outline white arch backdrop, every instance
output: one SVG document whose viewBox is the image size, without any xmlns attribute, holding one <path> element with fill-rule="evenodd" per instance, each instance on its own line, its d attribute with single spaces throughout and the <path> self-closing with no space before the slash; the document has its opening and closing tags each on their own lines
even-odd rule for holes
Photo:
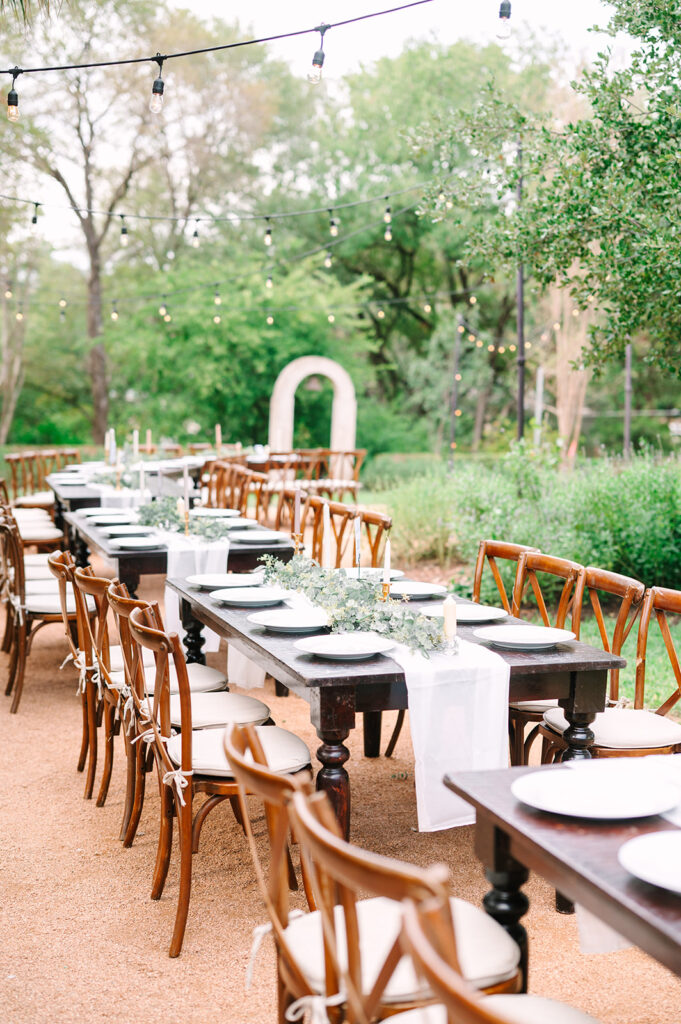
<svg viewBox="0 0 681 1024">
<path fill-rule="evenodd" d="M 316 356 L 305 356 L 294 360 L 283 369 L 276 380 L 270 402 L 268 445 L 272 451 L 287 451 L 293 448 L 294 407 L 296 390 L 302 381 L 311 375 L 323 375 L 332 381 L 333 389 L 330 448 L 337 451 L 346 451 L 354 449 L 356 436 L 356 417 L 357 409 L 354 385 L 347 371 L 337 363 L 329 358 Z"/>
</svg>

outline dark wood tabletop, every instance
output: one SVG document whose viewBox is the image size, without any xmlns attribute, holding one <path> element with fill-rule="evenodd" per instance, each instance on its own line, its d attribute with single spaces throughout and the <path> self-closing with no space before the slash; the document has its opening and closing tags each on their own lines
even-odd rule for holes
<svg viewBox="0 0 681 1024">
<path fill-rule="evenodd" d="M 95 551 L 111 563 L 116 564 L 118 578 L 127 586 L 131 595 L 135 596 L 141 576 L 167 573 L 167 548 L 162 544 L 155 548 L 140 550 L 124 550 L 111 544 L 112 538 L 102 532 L 88 517 L 73 512 L 64 514 L 64 522 L 69 538 L 69 544 L 78 565 L 88 565 L 91 551 Z M 279 553 L 283 560 L 287 561 L 292 557 L 294 549 L 293 544 L 235 544 L 230 545 L 227 570 L 244 572 L 256 568 L 263 554 Z M 253 527 L 254 535 L 263 528 Z"/>
<path fill-rule="evenodd" d="M 511 793 L 511 783 L 521 775 L 534 771 L 564 771 L 564 766 L 526 767 L 493 771 L 459 772 L 445 777 L 445 785 L 476 808 L 476 851 L 493 886 L 485 898 L 485 907 L 526 949 L 526 937 L 520 920 L 528 908 L 527 899 L 521 889 L 528 876 L 528 870 L 536 871 L 573 902 L 580 903 L 623 936 L 681 976 L 681 897 L 634 878 L 618 862 L 617 853 L 620 846 L 629 839 L 651 832 L 677 829 L 660 816 L 624 821 L 606 821 L 567 817 L 539 811 L 522 804 Z"/>
<path fill-rule="evenodd" d="M 349 826 L 349 780 L 344 766 L 350 754 L 343 742 L 355 726 L 355 715 L 408 708 L 408 696 L 403 669 L 386 655 L 359 662 L 330 662 L 296 650 L 296 636 L 274 635 L 248 621 L 254 609 L 226 607 L 215 602 L 208 592 L 190 588 L 183 580 L 168 579 L 168 583 L 181 597 L 189 660 L 201 660 L 199 629 L 204 623 L 258 663 L 274 678 L 310 703 L 311 720 L 322 742 L 317 755 L 322 765 L 317 784 L 328 791 L 347 833 Z M 593 736 L 588 726 L 597 712 L 604 709 L 608 670 L 626 665 L 623 659 L 575 640 L 544 652 L 496 651 L 510 667 L 510 700 L 554 698 L 560 700 L 570 723 L 568 756 L 585 756 Z M 459 626 L 460 637 L 478 643 L 474 626 Z M 364 749 L 369 757 L 379 752 Z M 416 608 L 428 602 L 414 602 Z M 521 622 L 509 617 L 508 622 Z"/>
</svg>

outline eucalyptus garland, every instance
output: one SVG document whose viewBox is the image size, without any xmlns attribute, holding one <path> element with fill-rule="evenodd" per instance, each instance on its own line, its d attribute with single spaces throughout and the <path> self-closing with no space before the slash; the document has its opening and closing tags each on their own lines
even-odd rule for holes
<svg viewBox="0 0 681 1024">
<path fill-rule="evenodd" d="M 108 485 L 125 489 L 131 489 L 137 485 L 136 480 L 136 475 L 130 471 L 125 469 L 119 472 L 114 469 L 106 471 L 100 471 L 92 475 L 92 483 L 103 485 Z"/>
<path fill-rule="evenodd" d="M 171 532 L 184 532 L 185 524 L 184 518 L 178 512 L 178 497 L 165 496 L 139 507 L 138 512 L 140 524 L 153 527 Z M 224 520 L 220 518 L 199 518 L 190 516 L 189 523 L 190 535 L 197 536 L 209 541 L 218 540 L 228 537 L 228 529 Z"/>
<path fill-rule="evenodd" d="M 382 586 L 339 571 L 323 570 L 314 562 L 303 556 L 296 556 L 285 564 L 272 555 L 264 555 L 261 559 L 265 567 L 265 582 L 279 585 L 286 589 L 302 593 L 310 602 L 326 611 L 332 632 L 372 631 L 405 645 L 412 651 L 417 651 L 428 657 L 430 652 L 443 646 L 442 625 L 436 620 L 409 609 L 407 600 L 382 600 Z"/>
</svg>

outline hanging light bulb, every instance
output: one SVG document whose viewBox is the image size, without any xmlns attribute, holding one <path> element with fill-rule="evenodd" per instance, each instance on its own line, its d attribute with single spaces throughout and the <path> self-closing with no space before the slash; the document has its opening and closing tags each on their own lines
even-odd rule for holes
<svg viewBox="0 0 681 1024">
<path fill-rule="evenodd" d="M 461 334 L 465 333 L 465 328 L 463 324 L 459 324 L 457 327 L 457 332 Z"/>
<path fill-rule="evenodd" d="M 559 331 L 561 327 L 561 326 L 560 322 L 556 321 L 553 325 L 553 329 L 556 331 Z"/>
<path fill-rule="evenodd" d="M 495 351 L 495 347 L 494 344 L 489 344 L 488 346 L 488 350 L 489 352 L 493 352 Z"/>
<path fill-rule="evenodd" d="M 329 231 L 330 235 L 334 238 L 338 236 L 339 232 L 338 224 L 333 215 L 333 210 L 328 210 L 330 218 L 329 223 Z"/>
<path fill-rule="evenodd" d="M 264 237 L 264 242 L 265 246 L 270 247 L 273 241 L 272 236 L 272 230 L 270 226 L 270 222 L 269 218 L 266 218 L 266 223 L 267 225 Z"/>
<path fill-rule="evenodd" d="M 324 263 L 325 268 L 330 269 L 333 264 L 333 256 L 331 251 L 327 250 L 325 258 Z"/>
<path fill-rule="evenodd" d="M 391 242 L 393 237 L 392 232 L 391 225 L 387 223 L 384 233 L 384 240 L 387 242 Z"/>
<path fill-rule="evenodd" d="M 218 290 L 216 289 L 214 296 L 214 303 L 216 306 L 220 306 L 222 302 L 222 300 Z"/>
<path fill-rule="evenodd" d="M 4 296 L 7 299 L 11 299 L 13 295 L 12 286 L 11 282 L 8 281 L 5 289 Z"/>
<path fill-rule="evenodd" d="M 497 31 L 497 39 L 506 40 L 510 38 L 511 32 L 510 17 L 511 19 L 511 4 L 510 0 L 502 0 L 499 11 L 499 23 Z"/>
<path fill-rule="evenodd" d="M 312 85 L 317 85 L 321 82 L 322 76 L 322 70 L 325 58 L 325 54 L 323 49 L 325 33 L 330 26 L 326 24 L 322 24 L 314 30 L 320 32 L 320 40 L 319 47 L 313 57 L 311 70 L 307 73 L 307 80 Z"/>
<path fill-rule="evenodd" d="M 65 309 L 67 305 L 67 301 L 66 299 L 62 297 L 59 301 L 59 306 L 61 309 Z"/>
<path fill-rule="evenodd" d="M 383 219 L 386 224 L 391 224 L 392 220 L 391 207 L 387 205 L 384 214 Z"/>
<path fill-rule="evenodd" d="M 532 348 L 532 344 L 531 342 L 527 342 L 525 346 L 526 349 L 529 350 Z"/>
<path fill-rule="evenodd" d="M 455 380 L 459 382 L 462 380 L 462 375 L 459 373 L 458 372 L 455 376 Z"/>
<path fill-rule="evenodd" d="M 117 302 L 113 300 L 112 305 L 112 310 L 110 316 L 112 321 L 116 322 L 120 318 L 117 309 Z"/>
<path fill-rule="evenodd" d="M 129 239 L 127 227 L 125 223 L 124 215 L 120 215 L 121 220 L 121 224 L 120 243 L 123 248 L 128 246 Z"/>
<path fill-rule="evenodd" d="M 476 335 L 473 333 L 469 333 L 468 338 L 468 340 L 472 342 L 476 340 Z"/>
<path fill-rule="evenodd" d="M 516 350 L 516 346 L 515 344 L 511 344 L 510 346 L 509 344 L 509 351 L 511 352 L 515 352 Z"/>
<path fill-rule="evenodd" d="M 158 312 L 161 317 L 165 317 L 168 311 L 165 299 L 165 296 L 163 296 L 163 300 L 161 304 L 158 309 Z"/>
<path fill-rule="evenodd" d="M 24 319 L 23 307 L 20 305 L 15 315 L 15 319 L 19 322 L 23 321 Z"/>
<path fill-rule="evenodd" d="M 271 274 L 269 275 L 268 275 L 265 283 L 265 287 L 269 290 L 273 290 L 273 279 Z"/>
<path fill-rule="evenodd" d="M 505 352 L 505 346 L 500 346 L 498 350 L 499 353 L 502 354 Z"/>
<path fill-rule="evenodd" d="M 213 322 L 217 325 L 221 323 L 221 318 L 219 314 L 217 314 L 213 316 Z"/>
<path fill-rule="evenodd" d="M 335 315 L 332 313 L 330 313 L 327 318 L 329 323 L 334 323 L 335 321 Z"/>
<path fill-rule="evenodd" d="M 385 313 L 383 309 L 379 309 L 377 312 L 377 318 L 380 319 L 384 319 L 385 317 Z"/>
<path fill-rule="evenodd" d="M 34 205 L 34 211 L 31 220 L 31 225 L 37 225 L 38 219 L 38 209 L 41 204 L 37 202 Z"/>
<path fill-rule="evenodd" d="M 199 248 L 200 244 L 200 241 L 198 227 L 199 221 L 197 218 L 196 222 L 196 226 L 192 236 L 192 240 L 191 243 L 193 248 Z"/>
<path fill-rule="evenodd" d="M 483 346 L 483 341 L 480 339 L 478 339 L 475 344 L 477 348 L 482 348 Z"/>
<path fill-rule="evenodd" d="M 423 304 L 423 309 L 426 314 L 428 314 L 432 312 L 432 308 L 431 303 L 427 302 Z"/>
<path fill-rule="evenodd" d="M 475 305 L 477 302 L 477 298 L 475 295 L 471 295 L 469 299 L 470 306 L 471 305 Z"/>
<path fill-rule="evenodd" d="M 163 317 L 164 321 L 168 323 L 172 321 L 172 317 L 169 311 L 167 309 L 166 312 Z"/>
<path fill-rule="evenodd" d="M 19 119 L 19 107 L 18 94 L 15 89 L 15 83 L 16 79 L 21 72 L 19 68 L 15 67 L 11 72 L 12 76 L 12 85 L 7 97 L 7 114 L 9 122 L 16 123 Z"/>
<path fill-rule="evenodd" d="M 272 315 L 268 315 L 266 319 L 266 323 L 270 326 L 272 326 L 274 322 L 274 318 Z"/>
<path fill-rule="evenodd" d="M 158 53 L 154 59 L 158 65 L 158 75 L 153 84 L 151 98 L 149 104 L 149 109 L 153 114 L 157 114 L 161 112 L 163 106 L 164 96 L 164 83 L 162 77 L 163 58 Z"/>
<path fill-rule="evenodd" d="M 60 322 L 65 322 L 66 317 L 65 310 L 61 308 L 60 313 Z"/>
</svg>

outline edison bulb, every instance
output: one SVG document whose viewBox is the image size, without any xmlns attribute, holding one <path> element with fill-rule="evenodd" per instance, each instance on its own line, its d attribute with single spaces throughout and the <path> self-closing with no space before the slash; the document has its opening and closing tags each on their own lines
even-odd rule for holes
<svg viewBox="0 0 681 1024">
<path fill-rule="evenodd" d="M 270 290 L 273 289 L 273 280 L 271 275 L 268 275 L 267 279 L 266 280 L 266 288 Z"/>
<path fill-rule="evenodd" d="M 270 315 L 271 316 L 268 316 L 266 321 L 268 325 L 272 326 L 274 322 L 274 318 Z"/>
<path fill-rule="evenodd" d="M 322 77 L 322 69 L 321 65 L 313 64 L 310 70 L 307 74 L 307 81 L 312 85 L 317 85 L 321 83 Z"/>
<path fill-rule="evenodd" d="M 385 230 L 384 235 L 384 240 L 388 242 L 392 241 L 393 235 L 392 236 L 392 231 L 390 225 L 388 225 Z"/>
<path fill-rule="evenodd" d="M 331 252 L 327 252 L 324 262 L 324 266 L 328 269 L 332 267 L 333 260 Z"/>
<path fill-rule="evenodd" d="M 164 97 L 162 93 L 152 92 L 149 104 L 149 109 L 151 113 L 156 114 L 160 113 L 163 107 Z"/>
<path fill-rule="evenodd" d="M 216 314 L 213 318 L 213 322 L 216 324 L 220 324 L 221 322 L 221 316 Z"/>
<path fill-rule="evenodd" d="M 119 315 L 117 311 L 113 310 L 111 313 L 111 320 L 115 322 L 119 319 Z"/>
</svg>

